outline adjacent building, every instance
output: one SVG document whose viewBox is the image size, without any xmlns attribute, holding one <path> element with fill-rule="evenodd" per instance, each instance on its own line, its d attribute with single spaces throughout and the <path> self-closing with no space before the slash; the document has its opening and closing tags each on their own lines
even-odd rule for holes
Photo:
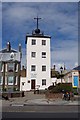
<svg viewBox="0 0 80 120">
<path fill-rule="evenodd" d="M 27 79 L 26 72 L 27 74 L 25 67 L 23 65 L 22 68 L 20 78 L 20 91 L 27 91 Z"/>
<path fill-rule="evenodd" d="M 68 73 L 65 73 L 64 77 L 64 81 L 67 83 L 72 83 L 72 86 L 75 87 L 76 87 L 80 88 L 80 66 L 78 66 L 72 69 L 73 70 L 66 72 Z"/>
<path fill-rule="evenodd" d="M 21 46 L 19 43 L 19 50 L 17 51 L 11 48 L 11 46 L 10 42 L 7 42 L 7 47 L 4 49 L 0 51 L 0 90 L 3 91 L 11 91 L 20 90 L 20 76 L 21 62 Z"/>
<path fill-rule="evenodd" d="M 27 54 L 26 58 L 27 62 L 26 60 L 27 64 L 27 83 L 28 85 L 27 90 L 33 90 L 37 88 L 41 89 L 45 89 L 49 87 L 51 83 L 50 68 L 51 61 L 50 60 L 50 41 L 51 37 L 47 35 L 44 35 L 43 31 L 42 33 L 41 31 L 38 27 L 38 19 L 40 18 L 34 18 L 37 19 L 37 28 L 34 30 L 33 30 L 31 35 L 28 34 L 26 37 L 26 48 Z"/>
<path fill-rule="evenodd" d="M 72 71 L 72 83 L 73 87 L 78 86 L 76 87 L 80 88 L 80 66 L 75 67 Z"/>
</svg>

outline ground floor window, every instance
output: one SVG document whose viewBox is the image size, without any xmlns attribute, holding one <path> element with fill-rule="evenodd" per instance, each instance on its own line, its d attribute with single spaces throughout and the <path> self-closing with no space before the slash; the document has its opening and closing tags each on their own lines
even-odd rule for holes
<svg viewBox="0 0 80 120">
<path fill-rule="evenodd" d="M 14 81 L 14 77 L 13 76 L 9 76 L 8 79 L 8 85 L 13 85 Z"/>
<path fill-rule="evenodd" d="M 42 85 L 46 85 L 46 79 L 42 79 Z"/>
</svg>

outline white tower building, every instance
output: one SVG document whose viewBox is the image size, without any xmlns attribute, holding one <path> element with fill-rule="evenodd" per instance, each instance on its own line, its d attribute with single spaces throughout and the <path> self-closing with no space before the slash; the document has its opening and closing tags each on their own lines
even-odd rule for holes
<svg viewBox="0 0 80 120">
<path fill-rule="evenodd" d="M 37 19 L 37 28 L 34 30 L 33 30 L 31 35 L 28 34 L 26 37 L 26 43 L 27 57 L 26 55 L 27 61 L 27 90 L 33 90 L 37 87 L 39 87 L 39 89 L 45 89 L 49 87 L 51 83 L 50 68 L 50 38 L 52 37 L 43 34 L 40 30 L 39 28 L 38 30 L 38 20 L 42 18 L 37 18 L 39 17 L 33 19 Z"/>
</svg>

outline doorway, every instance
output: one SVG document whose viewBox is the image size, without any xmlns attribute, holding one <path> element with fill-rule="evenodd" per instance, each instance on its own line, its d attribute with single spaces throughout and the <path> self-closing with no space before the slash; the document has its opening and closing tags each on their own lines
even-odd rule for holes
<svg viewBox="0 0 80 120">
<path fill-rule="evenodd" d="M 33 80 L 31 80 L 31 89 L 35 89 L 35 79 Z"/>
</svg>

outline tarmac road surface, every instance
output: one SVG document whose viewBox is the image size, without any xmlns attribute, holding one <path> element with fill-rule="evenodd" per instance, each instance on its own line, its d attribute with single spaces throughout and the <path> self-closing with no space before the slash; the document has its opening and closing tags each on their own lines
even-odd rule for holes
<svg viewBox="0 0 80 120">
<path fill-rule="evenodd" d="M 73 105 L 69 106 L 71 105 L 66 106 L 58 105 L 29 105 L 25 106 L 6 106 L 2 107 L 2 118 L 11 118 L 9 119 L 14 118 L 78 118 L 79 116 L 79 111 L 80 107 L 79 109 L 80 106 Z"/>
<path fill-rule="evenodd" d="M 25 105 L 27 106 L 17 105 L 19 106 L 15 105 L 17 106 L 3 106 L 2 108 L 2 112 L 51 112 L 56 113 L 54 112 L 59 113 L 63 112 L 61 113 L 70 112 L 72 113 L 77 112 L 78 114 L 79 106 L 75 105 L 65 105 L 67 106 L 63 105 Z"/>
<path fill-rule="evenodd" d="M 2 118 L 78 118 L 79 116 L 80 106 L 79 102 L 80 104 L 79 100 L 78 102 L 77 100 L 72 102 L 73 101 L 63 101 L 60 99 L 58 99 L 54 101 L 47 101 L 47 98 L 46 100 L 44 95 L 35 95 L 32 93 L 26 93 L 26 96 L 23 98 L 17 98 L 13 99 L 15 98 L 8 100 L 10 101 L 4 101 L 3 99 L 2 104 Z"/>
</svg>

